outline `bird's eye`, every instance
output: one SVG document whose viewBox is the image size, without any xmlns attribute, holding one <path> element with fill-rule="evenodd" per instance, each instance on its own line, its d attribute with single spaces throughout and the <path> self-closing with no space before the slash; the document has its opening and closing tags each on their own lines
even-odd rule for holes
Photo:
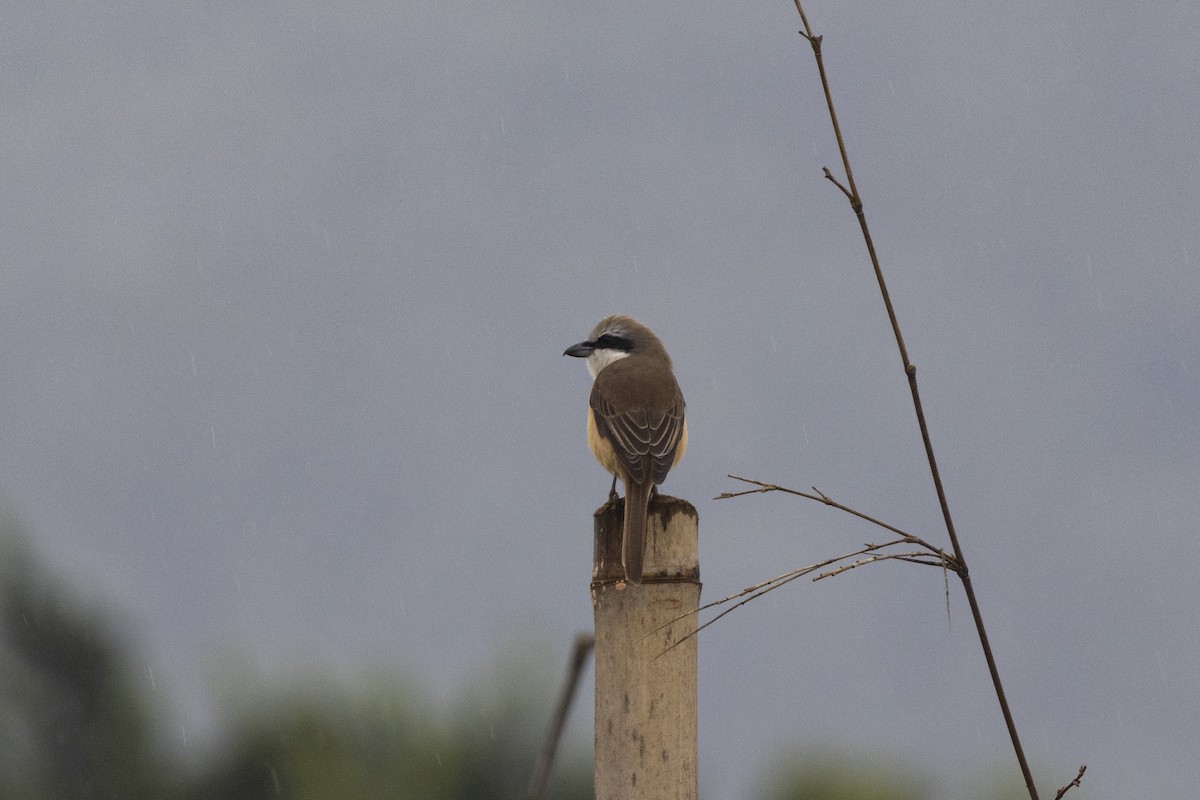
<svg viewBox="0 0 1200 800">
<path fill-rule="evenodd" d="M 630 351 L 633 345 L 631 341 L 619 335 L 610 333 L 606 333 L 595 339 L 595 349 L 608 349 L 626 351 Z"/>
</svg>

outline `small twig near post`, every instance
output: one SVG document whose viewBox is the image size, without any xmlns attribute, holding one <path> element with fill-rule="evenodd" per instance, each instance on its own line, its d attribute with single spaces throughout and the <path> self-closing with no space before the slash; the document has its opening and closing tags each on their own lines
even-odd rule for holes
<svg viewBox="0 0 1200 800">
<path fill-rule="evenodd" d="M 555 760 L 557 749 L 574 696 L 588 657 L 594 646 L 595 638 L 592 634 L 578 633 L 575 638 L 566 676 L 558 700 L 555 711 L 545 742 L 536 762 L 527 796 L 531 800 L 543 800 L 547 795 L 550 774 Z"/>
</svg>

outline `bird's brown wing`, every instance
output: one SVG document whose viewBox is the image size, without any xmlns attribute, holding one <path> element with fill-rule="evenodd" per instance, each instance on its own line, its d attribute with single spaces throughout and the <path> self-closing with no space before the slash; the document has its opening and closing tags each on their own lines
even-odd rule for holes
<svg viewBox="0 0 1200 800">
<path fill-rule="evenodd" d="M 622 465 L 635 483 L 645 483 L 648 477 L 655 484 L 662 483 L 673 464 L 675 452 L 681 439 L 684 417 L 684 403 L 681 394 L 676 390 L 673 403 L 663 408 L 641 407 L 618 409 L 605 399 L 604 394 L 594 389 L 591 396 L 591 406 L 595 417 L 597 432 L 611 443 Z"/>
</svg>

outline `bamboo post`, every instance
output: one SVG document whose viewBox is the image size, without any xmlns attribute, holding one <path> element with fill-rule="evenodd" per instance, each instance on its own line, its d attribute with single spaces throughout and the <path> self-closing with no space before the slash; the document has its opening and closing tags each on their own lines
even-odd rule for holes
<svg viewBox="0 0 1200 800">
<path fill-rule="evenodd" d="M 624 503 L 621 498 L 598 509 L 594 516 L 595 546 L 591 592 L 595 621 L 595 800 L 696 800 L 698 792 L 697 763 L 697 638 L 674 644 L 694 629 L 700 591 L 696 510 L 688 501 L 659 495 L 650 502 L 642 585 L 626 584 L 621 561 Z"/>
</svg>

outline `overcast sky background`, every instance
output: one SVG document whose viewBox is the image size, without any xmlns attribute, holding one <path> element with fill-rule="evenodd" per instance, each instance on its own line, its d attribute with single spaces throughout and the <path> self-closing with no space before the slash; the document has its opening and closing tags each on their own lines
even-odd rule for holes
<svg viewBox="0 0 1200 800">
<path fill-rule="evenodd" d="M 838 163 L 814 64 L 791 3 L 779 3 L 588 3 L 8 4 L 0 37 L 0 264 L 0 489 L 50 565 L 126 616 L 161 707 L 178 715 L 177 745 L 199 747 L 230 660 L 268 677 L 312 670 L 347 677 L 386 663 L 449 696 L 487 675 L 502 654 L 529 647 L 556 681 L 575 632 L 590 627 L 591 516 L 608 483 L 583 444 L 588 374 L 563 352 L 607 313 L 632 313 L 665 340 L 689 405 L 689 453 L 663 488 L 698 506 L 705 600 L 877 539 L 880 532 L 816 504 L 779 495 L 714 502 L 731 472 L 825 493 L 939 542 L 945 542 L 903 374 L 852 212 L 819 170 Z M 811 3 L 806 10 L 820 34 L 856 174 L 920 383 L 953 511 L 1025 746 L 1049 793 L 1089 764 L 1083 798 L 1194 797 L 1200 753 L 1200 325 L 1200 7 L 1193 3 Z M 740 798 L 787 747 L 832 744 L 906 759 L 955 786 L 1016 769 L 960 588 L 948 627 L 940 573 L 894 563 L 780 591 L 711 627 L 700 640 L 701 786 L 711 800 Z M 591 710 L 587 690 L 572 729 L 586 743 Z"/>
</svg>

